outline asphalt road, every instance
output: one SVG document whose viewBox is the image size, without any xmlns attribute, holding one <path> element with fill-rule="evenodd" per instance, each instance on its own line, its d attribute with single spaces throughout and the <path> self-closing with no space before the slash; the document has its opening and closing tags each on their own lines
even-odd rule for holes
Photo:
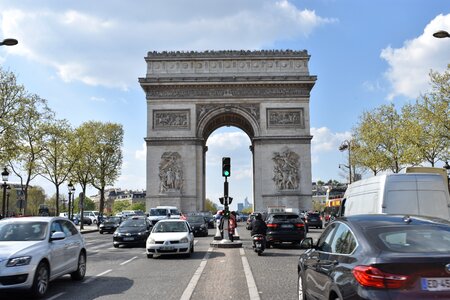
<svg viewBox="0 0 450 300">
<path fill-rule="evenodd" d="M 211 247 L 216 229 L 209 229 L 209 236 L 196 238 L 195 251 L 190 258 L 174 256 L 161 257 L 154 259 L 148 259 L 145 254 L 145 247 L 126 247 L 114 248 L 112 244 L 112 235 L 93 232 L 83 234 L 87 244 L 88 258 L 87 275 L 83 282 L 72 281 L 68 275 L 56 280 L 51 283 L 46 299 L 76 300 L 105 299 L 203 299 L 297 299 L 297 260 L 303 250 L 291 245 L 284 245 L 266 250 L 262 256 L 258 256 L 252 250 L 249 232 L 241 223 L 238 229 L 243 248 L 219 248 Z M 14 292 L 1 295 L 0 299 L 26 299 L 26 294 Z M 322 230 L 311 229 L 308 235 L 316 239 Z"/>
</svg>

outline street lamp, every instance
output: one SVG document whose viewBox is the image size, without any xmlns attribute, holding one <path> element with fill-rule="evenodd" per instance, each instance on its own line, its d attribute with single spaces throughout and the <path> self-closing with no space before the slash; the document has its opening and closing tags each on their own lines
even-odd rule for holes
<svg viewBox="0 0 450 300">
<path fill-rule="evenodd" d="M 6 216 L 7 218 L 10 214 L 9 213 L 9 200 L 11 187 L 9 184 L 6 189 L 7 189 L 6 198 Z"/>
<path fill-rule="evenodd" d="M 68 196 L 69 194 L 68 203 L 68 217 L 70 221 L 71 218 L 71 199 L 72 193 L 74 189 L 74 187 L 71 181 L 70 181 L 68 185 Z"/>
<path fill-rule="evenodd" d="M 437 38 L 450 38 L 450 34 L 446 31 L 443 30 L 439 31 L 438 31 L 433 34 L 434 37 Z"/>
<path fill-rule="evenodd" d="M 18 44 L 18 41 L 15 39 L 9 38 L 4 39 L 1 43 L 0 41 L 0 46 L 13 46 Z"/>
<path fill-rule="evenodd" d="M 346 150 L 348 150 L 348 160 L 349 178 L 349 184 L 353 183 L 352 182 L 352 178 L 351 161 L 351 142 L 347 140 L 343 140 L 345 141 L 340 145 L 338 149 L 342 152 Z"/>
<path fill-rule="evenodd" d="M 3 188 L 3 194 L 2 211 L 2 218 L 5 217 L 5 213 L 6 197 L 6 190 L 8 185 L 7 184 L 9 173 L 6 167 L 5 167 L 3 172 L 1 173 L 2 177 L 2 179 L 4 182 L 2 186 Z"/>
<path fill-rule="evenodd" d="M 444 166 L 442 167 L 446 170 L 447 174 L 447 180 L 449 192 L 450 192 L 450 166 L 448 162 L 449 161 L 446 161 Z"/>
</svg>

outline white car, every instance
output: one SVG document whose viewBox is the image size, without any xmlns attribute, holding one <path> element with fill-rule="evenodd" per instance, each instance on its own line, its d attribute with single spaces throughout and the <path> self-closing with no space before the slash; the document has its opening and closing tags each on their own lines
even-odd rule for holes
<svg viewBox="0 0 450 300">
<path fill-rule="evenodd" d="M 193 231 L 189 224 L 186 220 L 176 219 L 165 219 L 157 222 L 153 228 L 146 242 L 146 253 L 148 258 L 152 258 L 154 255 L 183 254 L 190 256 L 194 251 L 194 240 Z"/>
<path fill-rule="evenodd" d="M 70 274 L 73 280 L 83 280 L 86 272 L 86 251 L 84 238 L 72 222 L 62 217 L 25 217 L 21 218 L 11 218 L 0 220 L 0 278 L 9 278 L 0 282 L 0 290 L 11 289 L 29 289 L 32 295 L 39 298 L 44 296 L 49 286 L 49 282 L 65 274 Z"/>
</svg>

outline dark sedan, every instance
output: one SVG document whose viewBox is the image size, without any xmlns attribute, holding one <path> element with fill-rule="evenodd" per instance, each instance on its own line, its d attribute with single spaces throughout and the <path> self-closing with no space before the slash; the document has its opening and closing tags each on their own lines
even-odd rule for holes
<svg viewBox="0 0 450 300">
<path fill-rule="evenodd" d="M 313 245 L 311 238 L 307 238 L 301 243 L 301 247 L 307 250 L 300 256 L 298 264 L 298 289 L 299 299 L 369 299 L 373 300 L 382 299 L 450 299 L 450 222 L 444 220 L 422 217 L 384 214 L 382 215 L 357 215 L 339 219 L 329 225 L 322 234 L 317 244 Z"/>
<path fill-rule="evenodd" d="M 306 234 L 305 225 L 301 218 L 299 214 L 286 212 L 284 213 L 272 213 L 268 214 L 266 219 L 267 227 L 266 242 L 268 246 L 270 246 L 276 243 L 282 243 L 287 242 L 295 244 L 298 244 L 305 238 Z"/>
<path fill-rule="evenodd" d="M 186 221 L 187 220 L 193 231 L 194 236 L 208 236 L 208 225 L 207 221 L 204 216 L 198 215 L 191 215 L 187 217 Z"/>
<path fill-rule="evenodd" d="M 110 233 L 114 233 L 119 226 L 122 220 L 122 218 L 120 217 L 107 217 L 99 226 L 99 233 L 102 234 L 105 232 Z"/>
<path fill-rule="evenodd" d="M 318 213 L 311 212 L 306 215 L 305 221 L 307 224 L 308 228 L 309 228 L 313 227 L 322 229 L 323 227 L 323 223 L 321 214 L 319 213 Z"/>
<path fill-rule="evenodd" d="M 117 248 L 121 245 L 145 245 L 148 236 L 149 236 L 152 226 L 149 220 L 146 217 L 134 216 L 129 218 L 122 222 L 113 235 L 113 246 Z"/>
</svg>

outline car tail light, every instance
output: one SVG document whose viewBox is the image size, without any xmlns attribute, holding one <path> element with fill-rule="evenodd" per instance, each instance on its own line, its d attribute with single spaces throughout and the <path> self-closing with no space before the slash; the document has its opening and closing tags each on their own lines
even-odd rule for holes
<svg viewBox="0 0 450 300">
<path fill-rule="evenodd" d="M 318 217 L 321 219 L 319 220 L 323 220 L 323 217 L 322 216 Z"/>
<path fill-rule="evenodd" d="M 304 227 L 304 224 L 302 223 L 297 223 L 296 222 L 295 227 L 300 228 Z"/>
<path fill-rule="evenodd" d="M 267 226 L 269 228 L 277 228 L 279 225 L 275 223 L 268 223 Z"/>
<path fill-rule="evenodd" d="M 355 278 L 362 286 L 380 288 L 395 289 L 404 287 L 409 277 L 405 275 L 402 275 L 386 273 L 373 266 L 356 266 L 352 272 Z"/>
</svg>

